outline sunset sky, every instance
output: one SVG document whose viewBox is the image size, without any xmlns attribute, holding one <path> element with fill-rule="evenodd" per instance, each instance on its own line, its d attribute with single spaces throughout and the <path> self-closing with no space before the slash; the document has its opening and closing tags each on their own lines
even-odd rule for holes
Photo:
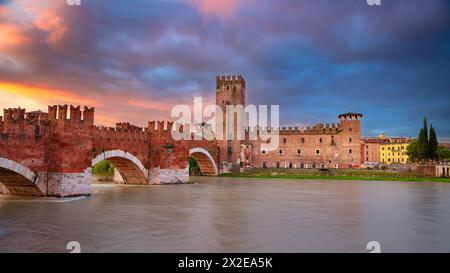
<svg viewBox="0 0 450 273">
<path fill-rule="evenodd" d="M 23 106 L 29 110 L 47 110 L 47 105 L 60 104 L 96 106 L 96 124 L 112 125 L 117 121 L 129 121 L 143 127 L 148 120 L 168 119 L 172 105 L 183 103 L 192 105 L 194 96 L 203 96 L 205 101 L 214 101 L 215 76 L 221 74 L 242 74 L 247 80 L 247 103 L 260 104 L 280 104 L 281 123 L 285 125 L 309 125 L 319 122 L 337 122 L 337 114 L 344 112 L 360 112 L 364 114 L 363 135 L 370 136 L 382 133 L 392 136 L 416 136 L 424 115 L 432 122 L 440 138 L 450 141 L 450 0 L 382 0 L 382 7 L 369 7 L 364 0 L 128 0 L 81 0 L 82 6 L 68 6 L 65 0 L 0 0 L 0 108 Z"/>
</svg>

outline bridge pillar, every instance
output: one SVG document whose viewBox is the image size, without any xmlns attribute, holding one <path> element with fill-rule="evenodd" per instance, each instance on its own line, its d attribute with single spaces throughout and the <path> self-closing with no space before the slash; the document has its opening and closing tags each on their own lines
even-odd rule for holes
<svg viewBox="0 0 450 273">
<path fill-rule="evenodd" d="M 87 168 L 84 172 L 80 173 L 64 173 L 50 172 L 46 174 L 46 195 L 48 196 L 61 197 L 76 196 L 91 195 L 91 183 L 93 178 L 91 172 L 91 168 Z"/>
<path fill-rule="evenodd" d="M 149 174 L 149 180 L 150 184 L 167 184 L 188 183 L 189 181 L 189 168 L 188 166 L 184 169 L 168 169 L 154 168 L 150 169 Z"/>
</svg>

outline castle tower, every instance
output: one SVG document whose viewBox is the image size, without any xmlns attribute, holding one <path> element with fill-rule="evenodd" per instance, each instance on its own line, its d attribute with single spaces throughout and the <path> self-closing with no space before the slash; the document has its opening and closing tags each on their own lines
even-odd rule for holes
<svg viewBox="0 0 450 273">
<path fill-rule="evenodd" d="M 220 153 L 220 164 L 226 162 L 236 164 L 240 156 L 240 147 L 241 141 L 237 140 L 238 132 L 238 125 L 241 125 L 243 131 L 245 124 L 245 116 L 242 108 L 245 107 L 245 92 L 246 86 L 245 79 L 240 75 L 235 75 L 231 76 L 216 76 L 216 104 L 222 109 L 223 115 L 223 125 L 224 140 L 219 141 Z M 233 127 L 231 123 L 227 123 L 227 106 L 233 107 L 242 106 L 239 113 L 233 114 L 229 117 L 233 119 Z"/>
<path fill-rule="evenodd" d="M 216 104 L 225 110 L 226 105 L 245 105 L 245 90 L 246 86 L 244 78 L 240 75 L 235 76 L 216 76 Z"/>
<path fill-rule="evenodd" d="M 339 121 L 339 131 L 340 129 L 339 138 L 339 157 L 341 162 L 340 166 L 344 168 L 351 167 L 356 167 L 360 164 L 361 160 L 361 120 L 363 115 L 358 113 L 347 113 L 338 115 Z"/>
</svg>

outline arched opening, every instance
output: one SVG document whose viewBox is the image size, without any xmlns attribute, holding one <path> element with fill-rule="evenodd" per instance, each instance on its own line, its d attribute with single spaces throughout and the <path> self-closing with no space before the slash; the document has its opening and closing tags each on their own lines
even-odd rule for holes
<svg viewBox="0 0 450 273">
<path fill-rule="evenodd" d="M 5 194 L 17 195 L 22 196 L 44 196 L 44 194 L 41 190 L 37 185 L 39 182 L 39 177 L 32 171 L 26 167 L 18 163 L 5 158 L 0 158 L 0 184 L 4 186 Z"/>
<path fill-rule="evenodd" d="M 218 169 L 216 164 L 213 158 L 210 153 L 206 150 L 202 148 L 194 148 L 190 150 L 189 154 L 192 159 L 194 159 L 198 166 L 201 175 L 206 176 L 213 176 L 218 175 Z"/>
<path fill-rule="evenodd" d="M 148 184 L 148 171 L 143 165 L 141 161 L 133 155 L 121 150 L 112 150 L 100 154 L 92 160 L 92 167 L 104 160 L 112 164 L 120 174 L 124 184 Z"/>
</svg>

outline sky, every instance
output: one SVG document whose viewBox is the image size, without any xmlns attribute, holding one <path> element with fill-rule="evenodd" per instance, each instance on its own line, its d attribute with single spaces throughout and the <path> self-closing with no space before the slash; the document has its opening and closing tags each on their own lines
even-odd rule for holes
<svg viewBox="0 0 450 273">
<path fill-rule="evenodd" d="M 215 76 L 243 74 L 247 82 L 246 99 L 248 104 L 280 104 L 280 124 L 298 126 L 337 122 L 338 113 L 363 112 L 363 136 L 373 136 L 384 133 L 390 136 L 416 136 L 424 116 L 433 124 L 440 139 L 450 140 L 450 0 L 382 0 L 382 6 L 370 6 L 363 0 L 129 0 L 125 1 L 81 0 L 81 6 L 68 6 L 65 0 L 0 0 L 0 108 L 25 107 L 27 111 L 47 109 L 47 105 L 68 104 L 94 106 L 96 110 L 96 124 L 113 125 L 117 121 L 128 121 L 143 127 L 150 120 L 170 119 L 170 110 L 176 104 L 192 105 L 194 96 L 202 96 L 205 102 L 213 102 L 215 94 Z"/>
</svg>

